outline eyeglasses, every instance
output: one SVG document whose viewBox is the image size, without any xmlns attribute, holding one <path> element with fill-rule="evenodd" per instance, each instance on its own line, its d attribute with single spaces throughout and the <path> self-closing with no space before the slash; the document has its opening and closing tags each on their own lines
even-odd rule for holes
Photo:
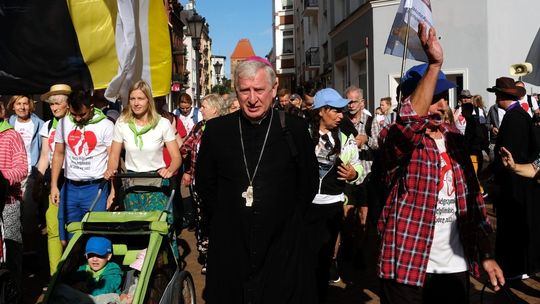
<svg viewBox="0 0 540 304">
<path fill-rule="evenodd" d="M 327 150 L 332 150 L 333 148 L 333 144 L 332 144 L 328 135 L 328 133 L 326 134 L 321 135 L 321 139 L 323 140 L 324 144 L 324 148 Z"/>
</svg>

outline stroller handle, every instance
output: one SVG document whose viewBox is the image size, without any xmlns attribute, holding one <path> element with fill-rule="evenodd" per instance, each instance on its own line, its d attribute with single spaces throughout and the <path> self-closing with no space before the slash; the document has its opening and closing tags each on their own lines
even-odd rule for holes
<svg viewBox="0 0 540 304">
<path fill-rule="evenodd" d="M 107 180 L 102 180 L 99 185 L 97 194 L 93 201 L 89 210 L 89 212 L 91 212 L 93 211 L 95 206 L 99 200 L 100 197 L 104 187 L 108 182 Z"/>
<path fill-rule="evenodd" d="M 116 179 L 125 178 L 162 178 L 161 175 L 160 176 L 158 172 L 125 172 L 121 173 L 117 173 L 110 178 L 118 178 Z"/>
</svg>

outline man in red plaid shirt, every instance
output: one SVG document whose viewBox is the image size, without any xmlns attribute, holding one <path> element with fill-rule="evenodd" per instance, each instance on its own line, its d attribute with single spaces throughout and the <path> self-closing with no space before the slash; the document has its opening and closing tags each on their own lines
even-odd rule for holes
<svg viewBox="0 0 540 304">
<path fill-rule="evenodd" d="M 480 260 L 495 290 L 505 283 L 502 271 L 491 255 L 491 249 L 488 237 L 492 230 L 487 218 L 484 204 L 470 159 L 464 148 L 463 137 L 455 127 L 444 123 L 442 119 L 444 112 L 448 107 L 448 91 L 456 85 L 447 80 L 441 71 L 443 52 L 433 28 L 427 33 L 425 25 L 420 23 L 418 34 L 430 63 L 416 66 L 408 70 L 399 87 L 404 97 L 397 122 L 384 129 L 380 136 L 380 141 L 386 173 L 386 184 L 391 186 L 377 226 L 382 240 L 379 255 L 379 275 L 382 279 L 381 303 L 469 303 L 469 271 L 478 276 L 479 270 L 477 261 Z"/>
</svg>

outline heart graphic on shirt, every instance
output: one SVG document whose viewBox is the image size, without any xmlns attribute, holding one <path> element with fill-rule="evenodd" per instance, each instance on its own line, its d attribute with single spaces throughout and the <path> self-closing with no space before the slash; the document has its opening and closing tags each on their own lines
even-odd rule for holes
<svg viewBox="0 0 540 304">
<path fill-rule="evenodd" d="M 80 154 L 89 155 L 93 151 L 97 143 L 97 139 L 95 134 L 91 131 L 86 131 L 83 133 L 78 130 L 72 130 L 68 135 L 68 139 L 67 141 L 70 148 L 76 155 L 82 155 Z"/>
<path fill-rule="evenodd" d="M 48 139 L 49 148 L 52 150 L 50 151 L 52 151 L 54 144 L 54 142 L 56 130 L 53 130 L 50 135 Z"/>
<path fill-rule="evenodd" d="M 522 103 L 520 102 L 521 107 L 527 112 L 529 111 L 529 106 L 528 102 L 524 102 Z"/>
</svg>

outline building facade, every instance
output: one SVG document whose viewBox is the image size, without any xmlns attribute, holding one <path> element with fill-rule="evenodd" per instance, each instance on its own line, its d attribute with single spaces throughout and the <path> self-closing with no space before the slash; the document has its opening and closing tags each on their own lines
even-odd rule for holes
<svg viewBox="0 0 540 304">
<path fill-rule="evenodd" d="M 297 80 L 295 67 L 297 66 L 295 59 L 297 47 L 299 47 L 295 40 L 294 5 L 294 0 L 273 0 L 273 38 L 274 44 L 271 58 L 276 61 L 271 61 L 275 67 L 279 83 L 279 88 L 286 88 L 292 91 L 295 89 Z"/>
<path fill-rule="evenodd" d="M 395 0 L 294 0 L 295 49 L 302 53 L 296 56 L 297 86 L 311 85 L 322 87 L 331 86 L 342 92 L 348 85 L 356 85 L 364 89 L 368 109 L 373 110 L 378 104 L 381 97 L 390 96 L 395 104 L 395 92 L 400 76 L 401 58 L 383 54 L 394 18 L 400 2 Z M 449 79 L 457 83 L 458 88 L 451 91 L 450 102 L 453 106 L 457 95 L 461 89 L 469 89 L 472 93 L 482 95 L 489 105 L 494 103 L 494 95 L 486 93 L 486 88 L 494 85 L 496 78 L 509 75 L 510 65 L 524 61 L 539 27 L 537 13 L 540 9 L 540 1 L 518 0 L 509 2 L 502 0 L 455 1 L 432 0 L 433 20 L 445 54 L 445 62 L 443 68 Z M 407 60 L 405 70 L 421 62 Z M 539 88 L 527 85 L 528 92 L 538 92 Z M 279 39 L 275 39 L 274 48 L 278 48 Z"/>
</svg>

